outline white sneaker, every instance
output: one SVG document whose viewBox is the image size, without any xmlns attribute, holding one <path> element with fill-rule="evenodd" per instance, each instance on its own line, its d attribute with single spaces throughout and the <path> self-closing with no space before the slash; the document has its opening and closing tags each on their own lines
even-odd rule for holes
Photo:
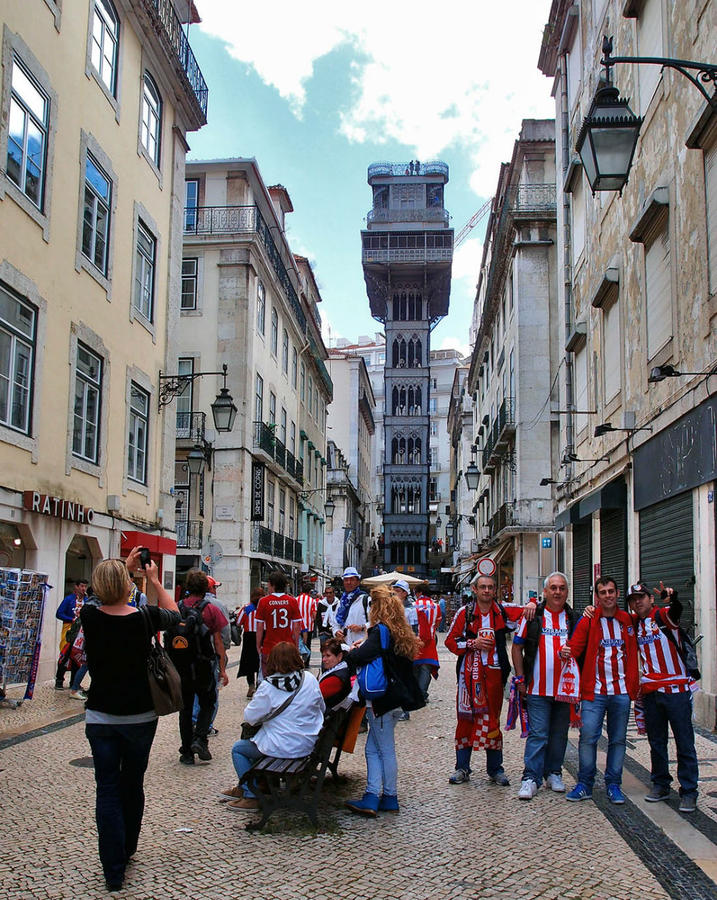
<svg viewBox="0 0 717 900">
<path fill-rule="evenodd" d="M 537 784 L 531 779 L 525 779 L 521 781 L 521 786 L 517 797 L 522 800 L 531 800 L 537 793 Z"/>
<path fill-rule="evenodd" d="M 559 774 L 551 773 L 547 778 L 546 783 L 548 788 L 557 793 L 563 793 L 566 791 L 566 787 L 560 775 Z"/>
</svg>

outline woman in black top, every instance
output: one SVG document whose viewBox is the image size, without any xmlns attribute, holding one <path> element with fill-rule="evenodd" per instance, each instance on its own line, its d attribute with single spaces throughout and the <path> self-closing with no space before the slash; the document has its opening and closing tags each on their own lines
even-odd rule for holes
<svg viewBox="0 0 717 900">
<path fill-rule="evenodd" d="M 145 615 L 149 617 L 152 632 L 163 630 L 180 619 L 177 605 L 160 583 L 156 564 L 152 561 L 144 570 L 157 595 L 159 607 L 147 605 L 145 613 L 128 604 L 133 588 L 129 573 L 139 567 L 140 547 L 132 549 L 126 561 L 112 559 L 101 562 L 94 571 L 92 579 L 93 588 L 100 605 L 84 605 L 81 613 L 88 667 L 91 679 L 86 706 L 86 734 L 92 750 L 96 783 L 96 815 L 99 851 L 108 890 L 115 891 L 122 888 L 127 861 L 136 851 L 144 807 L 143 780 L 157 724 L 147 676 L 147 661 L 150 645 Z"/>
</svg>

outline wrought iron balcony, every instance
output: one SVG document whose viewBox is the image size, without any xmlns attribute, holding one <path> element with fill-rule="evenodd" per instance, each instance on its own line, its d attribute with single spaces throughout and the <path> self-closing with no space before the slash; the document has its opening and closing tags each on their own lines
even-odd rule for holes
<svg viewBox="0 0 717 900">
<path fill-rule="evenodd" d="M 177 548 L 184 549 L 201 549 L 203 541 L 203 522 L 200 520 L 177 520 L 175 524 L 175 528 L 177 536 Z"/>
<path fill-rule="evenodd" d="M 410 175 L 410 174 L 422 176 L 431 175 L 438 175 L 448 180 L 449 174 L 449 166 L 443 162 L 435 160 L 420 164 L 420 162 L 417 170 L 413 164 L 408 162 L 402 163 L 379 162 L 372 164 L 368 167 L 368 178 L 380 176 L 393 176 Z"/>
<path fill-rule="evenodd" d="M 172 0 L 143 0 L 146 9 L 154 25 L 155 31 L 171 56 L 180 66 L 189 94 L 193 99 L 201 118 L 201 124 L 206 124 L 207 118 L 208 88 L 173 4 Z"/>
<path fill-rule="evenodd" d="M 407 223 L 438 222 L 448 225 L 450 217 L 448 211 L 441 207 L 430 207 L 414 209 L 400 209 L 382 208 L 370 210 L 367 214 L 367 224 Z"/>
<path fill-rule="evenodd" d="M 252 526 L 251 543 L 252 551 L 266 554 L 278 559 L 299 563 L 303 562 L 301 542 L 292 539 L 281 535 L 264 526 L 256 524 Z"/>
<path fill-rule="evenodd" d="M 499 453 L 507 447 L 509 440 L 515 433 L 514 404 L 513 398 L 504 398 L 499 409 L 495 424 L 496 428 L 495 439 L 495 451 Z"/>
<path fill-rule="evenodd" d="M 453 248 L 398 248 L 362 249 L 362 263 L 410 263 L 451 262 L 453 255 Z"/>
<path fill-rule="evenodd" d="M 275 434 L 275 426 L 269 425 L 261 421 L 254 421 L 254 448 L 259 450 L 276 463 L 298 482 L 303 482 L 303 462 L 295 457 Z"/>
<path fill-rule="evenodd" d="M 272 543 L 273 532 L 269 529 L 263 526 L 255 524 L 252 528 L 251 548 L 253 552 L 259 552 L 268 554 L 272 553 L 273 541 Z"/>
<path fill-rule="evenodd" d="M 184 233 L 199 235 L 256 234 L 262 243 L 279 282 L 280 282 L 302 332 L 306 333 L 306 317 L 291 279 L 282 259 L 281 254 L 259 209 L 255 206 L 226 206 L 222 207 L 186 207 L 184 213 Z"/>
<path fill-rule="evenodd" d="M 517 189 L 514 206 L 514 214 L 520 216 L 532 214 L 555 216 L 556 212 L 556 185 L 549 184 L 520 184 Z"/>
<path fill-rule="evenodd" d="M 206 414 L 202 412 L 191 412 L 176 412 L 176 440 L 188 440 L 193 443 L 197 443 L 201 444 L 205 438 L 205 430 Z"/>
<path fill-rule="evenodd" d="M 489 524 L 490 536 L 494 537 L 505 528 L 513 524 L 513 507 L 511 503 L 504 503 L 499 507 L 491 518 Z"/>
</svg>

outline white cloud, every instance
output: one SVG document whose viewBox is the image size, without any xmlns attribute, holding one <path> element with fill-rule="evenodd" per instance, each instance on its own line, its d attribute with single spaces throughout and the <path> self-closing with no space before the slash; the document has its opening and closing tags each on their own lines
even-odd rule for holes
<svg viewBox="0 0 717 900">
<path fill-rule="evenodd" d="M 463 357 L 468 356 L 470 352 L 470 348 L 467 342 L 456 337 L 449 336 L 443 338 L 440 347 L 436 348 L 435 346 L 431 349 L 442 349 L 440 350 L 451 349 L 458 350 Z"/>
<path fill-rule="evenodd" d="M 522 117 L 551 117 L 554 113 L 549 81 L 536 70 L 541 32 L 549 14 L 550 0 L 517 0 L 501 4 L 447 0 L 427 14 L 420 6 L 366 0 L 363 4 L 339 4 L 316 0 L 301 4 L 238 4 L 233 0 L 215 0 L 201 4 L 204 30 L 226 41 L 231 55 L 253 66 L 265 82 L 275 88 L 299 117 L 306 98 L 306 84 L 313 72 L 315 61 L 346 42 L 355 47 L 357 57 L 352 69 L 357 99 L 354 105 L 341 111 L 341 131 L 350 141 L 393 139 L 413 148 L 413 155 L 423 160 L 445 153 L 453 144 L 467 149 L 476 165 L 470 185 L 479 196 L 490 196 L 495 188 L 499 163 L 509 159 Z"/>
</svg>

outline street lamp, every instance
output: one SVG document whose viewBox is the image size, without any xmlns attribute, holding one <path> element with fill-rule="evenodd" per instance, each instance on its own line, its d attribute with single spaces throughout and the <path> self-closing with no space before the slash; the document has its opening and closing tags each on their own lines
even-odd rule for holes
<svg viewBox="0 0 717 900">
<path fill-rule="evenodd" d="M 658 383 L 666 378 L 671 377 L 705 375 L 716 374 L 717 366 L 709 370 L 702 372 L 690 372 L 680 371 L 670 364 L 653 367 L 648 378 L 648 383 Z"/>
<path fill-rule="evenodd" d="M 221 372 L 200 372 L 184 374 L 168 375 L 159 374 L 160 389 L 158 395 L 158 409 L 160 410 L 178 396 L 182 394 L 188 385 L 201 377 L 215 375 L 223 376 L 224 384 L 211 407 L 216 432 L 231 432 L 238 411 L 226 386 L 227 374 L 227 365 L 224 364 Z"/>
<path fill-rule="evenodd" d="M 199 445 L 195 445 L 192 450 L 189 451 L 186 458 L 186 462 L 188 469 L 190 475 L 199 476 L 203 473 L 206 461 L 204 452 Z"/>
<path fill-rule="evenodd" d="M 717 89 L 710 95 L 703 84 L 717 84 L 717 65 L 688 60 L 656 57 L 612 56 L 613 38 L 605 36 L 602 45 L 603 57 L 600 64 L 606 69 L 588 113 L 583 122 L 576 146 L 593 193 L 603 190 L 616 190 L 621 192 L 627 182 L 639 132 L 643 119 L 634 115 L 625 100 L 620 98 L 618 89 L 611 83 L 611 68 L 617 64 L 641 64 L 656 65 L 677 70 L 688 79 L 700 92 L 712 110 L 717 112 Z M 690 72 L 697 71 L 697 77 Z"/>
<path fill-rule="evenodd" d="M 436 528 L 440 528 L 442 524 L 442 520 L 439 513 L 435 521 L 435 524 Z"/>
<path fill-rule="evenodd" d="M 329 496 L 324 504 L 324 511 L 327 517 L 328 518 L 332 518 L 334 514 L 336 506 L 332 498 Z"/>
<path fill-rule="evenodd" d="M 632 427 L 614 427 L 610 422 L 606 422 L 597 426 L 594 431 L 594 436 L 599 437 L 608 433 L 622 431 L 627 432 L 631 434 L 638 431 L 652 431 L 652 426 Z"/>
<path fill-rule="evenodd" d="M 474 491 L 478 489 L 480 478 L 480 472 L 474 460 L 472 460 L 466 469 L 465 476 L 466 483 L 469 490 Z"/>
</svg>

